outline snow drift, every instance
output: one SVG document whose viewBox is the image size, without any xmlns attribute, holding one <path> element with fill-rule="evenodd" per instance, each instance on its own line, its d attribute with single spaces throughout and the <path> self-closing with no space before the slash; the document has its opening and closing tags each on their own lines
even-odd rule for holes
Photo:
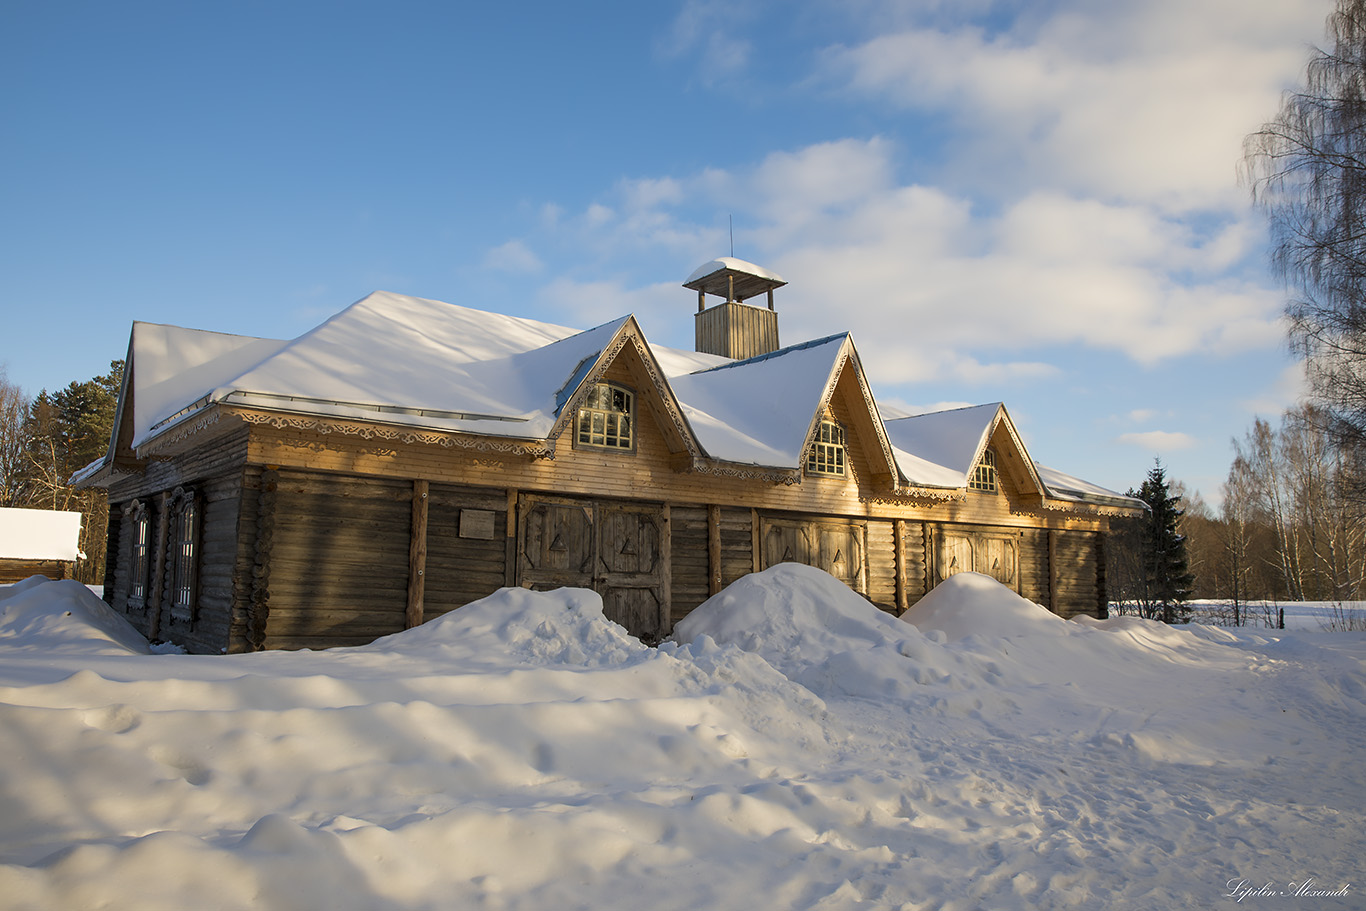
<svg viewBox="0 0 1366 911">
<path fill-rule="evenodd" d="M 1313 899 L 1314 908 L 1354 908 L 1363 840 L 1366 636 L 1171 630 L 1145 621 L 1063 622 L 979 577 L 953 577 L 903 619 L 888 616 L 820 571 L 783 565 L 739 581 L 679 624 L 675 641 L 648 649 L 607 621 L 593 592 L 506 590 L 414 629 L 360 648 L 215 657 L 153 654 L 80 586 L 35 582 L 0 592 L 0 905 L 8 909 L 354 908 L 363 909 L 716 908 L 1135 908 L 1232 905 L 1236 882 L 1305 883 L 1347 892 Z"/>
</svg>

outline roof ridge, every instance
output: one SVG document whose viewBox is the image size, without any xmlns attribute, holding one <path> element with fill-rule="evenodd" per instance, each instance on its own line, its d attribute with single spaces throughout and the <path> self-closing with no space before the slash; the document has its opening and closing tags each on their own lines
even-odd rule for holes
<svg viewBox="0 0 1366 911">
<path fill-rule="evenodd" d="M 825 337 L 789 346 L 767 353 L 701 370 L 688 374 L 693 376 L 756 363 L 788 354 L 793 352 L 817 347 L 838 339 L 847 338 L 851 335 L 847 332 L 842 332 Z"/>
</svg>

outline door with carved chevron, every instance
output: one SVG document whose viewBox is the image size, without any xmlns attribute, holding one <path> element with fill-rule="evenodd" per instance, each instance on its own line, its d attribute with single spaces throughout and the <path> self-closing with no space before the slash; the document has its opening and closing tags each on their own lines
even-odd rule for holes
<svg viewBox="0 0 1366 911">
<path fill-rule="evenodd" d="M 646 642 L 657 642 L 668 634 L 668 557 L 669 539 L 666 507 L 660 505 L 522 494 L 518 503 L 518 584 L 541 591 L 567 586 L 591 588 L 603 596 L 604 615 Z"/>
<path fill-rule="evenodd" d="M 762 567 L 766 568 L 784 562 L 797 562 L 821 568 L 861 593 L 866 593 L 865 546 L 865 527 L 859 523 L 794 519 L 764 516 L 761 520 L 762 552 Z"/>
</svg>

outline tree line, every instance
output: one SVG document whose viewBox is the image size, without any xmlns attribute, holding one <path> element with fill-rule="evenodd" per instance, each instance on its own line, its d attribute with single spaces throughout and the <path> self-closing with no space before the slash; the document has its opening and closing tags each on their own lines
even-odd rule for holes
<svg viewBox="0 0 1366 911">
<path fill-rule="evenodd" d="M 1152 510 L 1145 519 L 1117 523 L 1106 566 L 1112 595 L 1151 613 L 1161 605 L 1167 618 L 1185 613 L 1181 606 L 1189 596 L 1227 600 L 1233 623 L 1245 622 L 1247 601 L 1265 600 L 1366 600 L 1366 0 L 1339 0 L 1327 23 L 1327 42 L 1311 53 L 1302 86 L 1285 94 L 1278 114 L 1244 141 L 1243 178 L 1270 225 L 1271 263 L 1287 288 L 1288 342 L 1305 366 L 1309 389 L 1305 403 L 1283 413 L 1277 426 L 1259 418 L 1241 440 L 1234 440 L 1234 455 L 1218 511 L 1167 482 L 1159 464 L 1160 492 L 1175 499 L 1159 509 L 1157 495 L 1143 497 Z M 1158 541 L 1186 556 L 1164 564 L 1156 559 Z"/>
<path fill-rule="evenodd" d="M 123 360 L 114 360 L 107 374 L 73 383 L 51 394 L 45 388 L 31 398 L 0 369 L 0 506 L 78 512 L 83 515 L 79 549 L 81 553 L 73 577 L 89 585 L 103 583 L 108 515 L 105 490 L 93 488 L 77 489 L 71 482 L 73 475 L 105 454 L 111 435 L 124 366 Z"/>
<path fill-rule="evenodd" d="M 1275 608 L 1262 602 L 1366 600 L 1366 500 L 1357 493 L 1363 488 L 1356 462 L 1345 455 L 1316 406 L 1305 404 L 1284 412 L 1277 426 L 1258 418 L 1242 438 L 1231 441 L 1234 455 L 1217 510 L 1179 481 L 1169 481 L 1158 464 L 1141 489 L 1128 492 L 1149 504 L 1150 514 L 1142 518 L 1113 520 L 1107 556 L 1107 578 L 1111 599 L 1144 616 L 1176 622 L 1189 620 L 1188 599 L 1223 601 L 1216 620 L 1234 625 L 1271 620 Z"/>
</svg>

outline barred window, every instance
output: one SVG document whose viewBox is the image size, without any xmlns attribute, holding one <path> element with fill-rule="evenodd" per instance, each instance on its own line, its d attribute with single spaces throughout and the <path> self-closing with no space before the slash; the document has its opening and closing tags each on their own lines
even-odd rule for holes
<svg viewBox="0 0 1366 911">
<path fill-rule="evenodd" d="M 831 421 L 822 421 L 808 456 L 806 469 L 809 474 L 832 476 L 844 476 L 846 471 L 846 454 L 844 429 L 838 424 Z"/>
<path fill-rule="evenodd" d="M 193 490 L 178 488 L 172 498 L 169 511 L 170 523 L 169 531 L 173 534 L 173 548 L 170 555 L 170 598 L 173 618 L 190 622 L 194 620 L 195 608 L 197 557 L 198 505 Z"/>
<path fill-rule="evenodd" d="M 577 440 L 579 444 L 622 450 L 632 449 L 634 445 L 634 394 L 625 388 L 612 384 L 602 383 L 594 386 L 578 413 Z"/>
<path fill-rule="evenodd" d="M 151 528 L 151 518 L 145 501 L 135 501 L 131 509 L 132 529 L 129 601 L 133 607 L 144 607 L 147 599 L 150 566 Z"/>
<path fill-rule="evenodd" d="M 997 492 L 997 477 L 996 458 L 993 450 L 988 448 L 984 451 L 981 459 L 974 470 L 969 480 L 968 486 L 972 489 L 993 492 Z"/>
</svg>

